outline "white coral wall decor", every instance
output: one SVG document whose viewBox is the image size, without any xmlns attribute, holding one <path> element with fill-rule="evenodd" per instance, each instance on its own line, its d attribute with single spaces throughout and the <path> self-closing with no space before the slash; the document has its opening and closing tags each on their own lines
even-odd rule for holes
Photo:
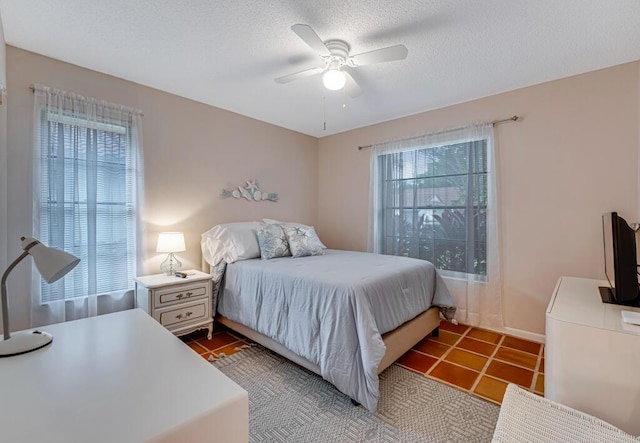
<svg viewBox="0 0 640 443">
<path fill-rule="evenodd" d="M 244 198 L 249 201 L 268 201 L 277 202 L 279 197 L 277 193 L 267 193 L 260 190 L 257 182 L 255 179 L 246 181 L 246 187 L 239 186 L 235 189 L 223 189 L 220 195 L 221 198 L 228 198 L 232 197 L 238 199 Z"/>
</svg>

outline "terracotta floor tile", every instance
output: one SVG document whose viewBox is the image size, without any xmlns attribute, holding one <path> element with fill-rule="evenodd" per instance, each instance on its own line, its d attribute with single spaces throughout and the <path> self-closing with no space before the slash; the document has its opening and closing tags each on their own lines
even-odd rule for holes
<svg viewBox="0 0 640 443">
<path fill-rule="evenodd" d="M 396 363 L 400 365 L 413 370 L 420 373 L 424 374 L 437 362 L 436 358 L 417 352 L 410 350 L 399 358 Z"/>
<path fill-rule="evenodd" d="M 462 350 L 455 348 L 445 357 L 445 360 L 451 362 L 456 363 L 460 365 L 480 372 L 485 365 L 488 360 L 488 358 Z"/>
<path fill-rule="evenodd" d="M 429 374 L 429 376 L 446 382 L 453 385 L 468 391 L 473 385 L 480 373 L 443 361 L 442 361 L 433 368 Z"/>
<path fill-rule="evenodd" d="M 251 343 L 252 341 L 245 336 L 241 334 L 236 331 L 232 330 L 225 326 L 220 324 L 219 322 L 214 322 L 214 334 L 218 332 L 224 332 L 232 336 L 237 338 L 235 339 L 241 340 L 247 343 Z"/>
<path fill-rule="evenodd" d="M 496 345 L 477 340 L 470 338 L 464 337 L 457 345 L 456 347 L 465 349 L 474 352 L 487 356 L 491 356 L 495 349 Z"/>
<path fill-rule="evenodd" d="M 528 390 L 530 388 L 533 377 L 533 371 L 528 370 L 514 366 L 510 364 L 495 360 L 493 360 L 486 369 L 486 374 L 509 382 L 517 384 Z"/>
<path fill-rule="evenodd" d="M 440 329 L 458 334 L 464 334 L 469 328 L 469 326 L 458 324 L 457 325 L 445 320 L 442 320 L 439 327 Z"/>
<path fill-rule="evenodd" d="M 500 345 L 515 349 L 533 354 L 538 355 L 540 350 L 541 344 L 534 342 L 514 337 L 509 336 L 505 336 L 504 342 Z"/>
<path fill-rule="evenodd" d="M 503 336 L 504 335 L 491 331 L 477 328 L 473 328 L 467 333 L 467 337 L 470 337 L 487 342 L 495 344 L 499 343 Z"/>
<path fill-rule="evenodd" d="M 497 359 L 533 370 L 535 370 L 537 362 L 537 355 L 531 354 L 526 352 L 515 350 L 516 349 L 506 348 L 501 346 L 495 354 L 494 358 Z"/>
<path fill-rule="evenodd" d="M 207 340 L 206 336 L 198 340 L 197 343 L 202 346 L 206 348 L 210 351 L 214 351 L 227 345 L 234 342 L 238 341 L 239 339 L 225 332 L 221 332 L 214 335 L 211 340 Z"/>
<path fill-rule="evenodd" d="M 186 344 L 193 350 L 197 353 L 200 354 L 207 352 L 208 352 L 208 350 L 202 346 L 201 346 L 195 342 L 187 342 Z"/>
<path fill-rule="evenodd" d="M 242 341 L 238 341 L 234 343 L 233 343 L 222 348 L 217 349 L 213 354 L 217 357 L 220 357 L 223 353 L 224 355 L 225 356 L 229 356 L 234 354 L 240 350 L 240 346 L 244 345 L 246 344 Z"/>
<path fill-rule="evenodd" d="M 538 374 L 538 375 L 534 389 L 536 392 L 544 394 L 544 374 Z"/>
<path fill-rule="evenodd" d="M 539 372 L 545 373 L 544 372 L 544 368 L 545 360 L 546 359 L 542 358 L 540 363 Z"/>
<path fill-rule="evenodd" d="M 429 336 L 428 339 L 434 341 L 445 344 L 449 345 L 453 345 L 459 340 L 461 336 L 457 334 L 446 331 L 441 330 L 438 337 Z"/>
<path fill-rule="evenodd" d="M 436 357 L 441 357 L 446 351 L 450 349 L 450 346 L 437 342 L 426 339 L 423 340 L 413 347 L 413 349 Z"/>
<path fill-rule="evenodd" d="M 474 393 L 478 395 L 494 401 L 501 404 L 508 384 L 506 382 L 489 377 L 483 376 L 478 383 L 475 389 L 474 388 Z"/>
</svg>

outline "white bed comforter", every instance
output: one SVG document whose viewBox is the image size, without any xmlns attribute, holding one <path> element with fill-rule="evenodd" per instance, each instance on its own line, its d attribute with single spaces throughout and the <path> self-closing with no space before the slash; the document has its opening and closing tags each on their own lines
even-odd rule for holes
<svg viewBox="0 0 640 443">
<path fill-rule="evenodd" d="M 452 318 L 455 310 L 450 294 L 431 263 L 417 259 L 347 251 L 327 250 L 325 255 L 300 258 L 256 259 L 236 262 L 227 266 L 217 311 L 232 320 L 247 326 L 278 342 L 293 352 L 318 365 L 324 378 L 333 384 L 342 392 L 361 403 L 372 412 L 376 410 L 378 401 L 378 380 L 377 369 L 386 349 L 380 335 L 396 328 L 432 306 L 439 306 L 445 317 Z"/>
</svg>

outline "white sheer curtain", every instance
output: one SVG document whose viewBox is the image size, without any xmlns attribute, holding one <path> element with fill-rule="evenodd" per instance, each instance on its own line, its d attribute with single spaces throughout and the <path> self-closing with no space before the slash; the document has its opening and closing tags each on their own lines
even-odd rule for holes
<svg viewBox="0 0 640 443">
<path fill-rule="evenodd" d="M 418 258 L 432 261 L 440 271 L 458 307 L 455 319 L 466 324 L 493 327 L 503 327 L 501 293 L 498 188 L 497 179 L 497 152 L 492 123 L 451 130 L 379 144 L 372 147 L 369 234 L 369 251 Z"/>
<path fill-rule="evenodd" d="M 81 262 L 71 273 L 52 285 L 44 284 L 35 268 L 32 272 L 31 323 L 32 327 L 92 316 L 133 307 L 133 281 L 144 260 L 142 212 L 143 196 L 142 129 L 141 112 L 63 91 L 36 85 L 34 95 L 33 235 L 47 245 L 67 251 L 80 258 Z"/>
</svg>

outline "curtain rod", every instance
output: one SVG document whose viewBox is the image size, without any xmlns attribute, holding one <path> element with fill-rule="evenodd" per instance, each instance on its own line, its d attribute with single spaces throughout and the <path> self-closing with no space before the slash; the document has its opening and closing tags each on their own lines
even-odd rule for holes
<svg viewBox="0 0 640 443">
<path fill-rule="evenodd" d="M 144 117 L 144 113 L 140 110 L 120 105 L 110 103 L 100 100 L 96 99 L 97 101 L 105 103 L 107 106 L 116 107 L 122 108 L 130 112 L 139 114 L 142 117 Z M 31 93 L 35 93 L 36 89 L 34 86 L 29 86 L 29 89 L 33 92 Z"/>
<path fill-rule="evenodd" d="M 495 120 L 488 123 L 494 125 L 512 121 L 514 122 L 519 120 L 519 116 L 515 115 L 509 118 L 500 120 Z M 440 133 L 452 132 L 458 130 L 466 128 L 464 127 L 457 127 L 451 129 L 439 132 Z M 403 141 L 412 140 L 416 139 L 421 138 L 428 134 L 423 135 L 401 140 Z M 363 146 L 358 146 L 358 150 L 366 149 L 371 147 L 374 145 L 367 145 Z"/>
</svg>

